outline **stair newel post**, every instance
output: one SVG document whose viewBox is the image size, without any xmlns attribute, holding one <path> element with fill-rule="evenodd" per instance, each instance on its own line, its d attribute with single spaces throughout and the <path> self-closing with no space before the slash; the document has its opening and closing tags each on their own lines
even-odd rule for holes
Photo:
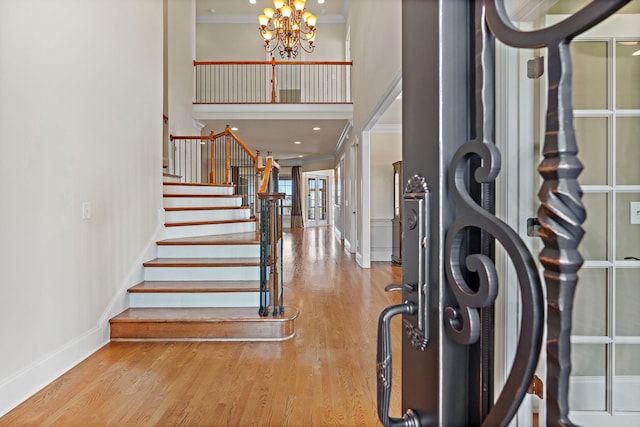
<svg viewBox="0 0 640 427">
<path fill-rule="evenodd" d="M 225 184 L 231 184 L 231 135 L 227 132 L 225 136 Z M 229 126 L 227 124 L 227 130 L 229 130 Z"/>
<path fill-rule="evenodd" d="M 278 256 L 276 248 L 277 243 L 276 226 L 275 209 L 274 198 L 269 198 L 270 222 L 271 241 L 270 250 L 270 263 L 272 271 L 273 291 L 273 309 L 272 316 L 278 316 L 277 308 L 280 302 L 279 300 L 278 283 L 279 278 L 278 269 Z"/>
<path fill-rule="evenodd" d="M 214 133 L 212 130 L 208 138 L 210 141 L 210 164 L 209 183 L 214 184 L 216 183 L 215 166 L 215 142 Z"/>
<path fill-rule="evenodd" d="M 259 191 L 261 178 L 261 174 L 260 170 L 262 161 L 262 159 L 260 151 L 256 151 L 255 170 L 255 199 L 254 203 L 255 209 L 254 215 L 257 222 L 256 225 L 256 239 L 260 239 L 259 232 L 260 234 L 261 214 L 261 203 L 259 197 Z"/>
<path fill-rule="evenodd" d="M 279 246 L 279 274 L 280 298 L 280 314 L 284 314 L 284 297 L 283 274 L 282 276 L 283 268 L 283 241 L 282 236 L 283 214 L 283 198 L 280 198 L 277 202 L 277 209 L 279 213 L 278 218 L 278 227 L 277 234 Z"/>
</svg>

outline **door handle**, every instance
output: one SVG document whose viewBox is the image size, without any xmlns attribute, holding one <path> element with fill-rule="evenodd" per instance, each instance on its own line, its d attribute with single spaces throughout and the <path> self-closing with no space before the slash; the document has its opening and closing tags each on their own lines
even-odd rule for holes
<svg viewBox="0 0 640 427">
<path fill-rule="evenodd" d="M 429 317 L 429 287 L 427 282 L 430 276 L 429 238 L 430 234 L 430 190 L 423 176 L 416 174 L 407 183 L 404 194 L 405 210 L 407 214 L 407 226 L 409 230 L 416 230 L 418 234 L 416 251 L 418 258 L 417 284 L 410 287 L 418 293 L 417 322 L 417 328 L 407 320 L 403 322 L 414 348 L 424 351 L 428 344 L 430 338 Z"/>
<path fill-rule="evenodd" d="M 377 372 L 377 392 L 378 414 L 379 419 L 385 427 L 420 427 L 419 419 L 416 413 L 410 408 L 401 418 L 393 418 L 389 416 L 392 384 L 392 355 L 390 325 L 391 319 L 398 314 L 416 314 L 416 305 L 411 302 L 406 302 L 401 304 L 389 306 L 382 311 L 379 318 L 378 327 Z M 405 286 L 403 285 L 390 285 L 387 287 L 394 286 Z"/>
</svg>

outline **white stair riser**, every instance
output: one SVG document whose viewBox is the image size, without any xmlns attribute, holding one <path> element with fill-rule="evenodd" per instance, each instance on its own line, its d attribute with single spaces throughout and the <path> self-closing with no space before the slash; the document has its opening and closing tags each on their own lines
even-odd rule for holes
<svg viewBox="0 0 640 427">
<path fill-rule="evenodd" d="M 260 248 L 258 244 L 252 244 L 250 245 L 158 245 L 157 257 L 160 258 L 260 258 Z"/>
<path fill-rule="evenodd" d="M 229 195 L 233 194 L 233 187 L 224 187 L 202 186 L 174 185 L 163 185 L 163 194 L 206 194 L 210 195 L 213 194 L 218 194 Z"/>
<path fill-rule="evenodd" d="M 255 222 L 249 222 L 227 223 L 216 224 L 196 225 L 183 226 L 164 227 L 163 234 L 163 240 L 165 239 L 202 236 L 219 235 L 248 232 L 255 231 Z"/>
<path fill-rule="evenodd" d="M 213 207 L 236 206 L 241 206 L 242 198 L 238 197 L 164 197 L 164 207 L 170 208 L 179 207 Z"/>
<path fill-rule="evenodd" d="M 250 209 L 218 209 L 214 210 L 194 210 L 172 211 L 165 211 L 165 223 L 177 223 L 201 221 L 214 221 L 223 220 L 244 219 L 248 219 L 250 215 Z"/>
<path fill-rule="evenodd" d="M 169 183 L 176 182 L 180 182 L 181 178 L 179 177 L 177 177 L 163 176 L 163 182 L 171 182 Z"/>
<path fill-rule="evenodd" d="M 192 307 L 260 307 L 260 296 L 259 292 L 228 292 L 222 293 L 217 292 L 215 293 L 129 293 L 130 307 L 135 308 L 145 308 Z"/>
<path fill-rule="evenodd" d="M 147 281 L 220 281 L 224 280 L 231 281 L 236 280 L 240 281 L 247 280 L 259 280 L 260 276 L 260 266 L 245 266 L 243 267 L 144 267 L 144 279 Z"/>
</svg>

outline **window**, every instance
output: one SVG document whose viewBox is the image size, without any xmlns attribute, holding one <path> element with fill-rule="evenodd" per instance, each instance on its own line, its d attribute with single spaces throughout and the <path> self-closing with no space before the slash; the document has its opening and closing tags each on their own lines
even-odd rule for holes
<svg viewBox="0 0 640 427">
<path fill-rule="evenodd" d="M 279 192 L 282 192 L 286 194 L 285 198 L 283 201 L 283 215 L 287 216 L 291 216 L 292 202 L 292 181 L 290 178 L 286 179 L 280 178 L 278 183 L 279 185 Z"/>
</svg>

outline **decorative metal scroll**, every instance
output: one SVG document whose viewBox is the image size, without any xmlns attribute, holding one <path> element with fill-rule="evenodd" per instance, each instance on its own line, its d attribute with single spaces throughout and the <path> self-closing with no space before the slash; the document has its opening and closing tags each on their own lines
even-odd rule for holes
<svg viewBox="0 0 640 427">
<path fill-rule="evenodd" d="M 538 257 L 545 269 L 544 275 L 547 289 L 547 426 L 573 425 L 569 419 L 568 388 L 570 369 L 570 341 L 572 308 L 578 272 L 583 260 L 577 248 L 583 234 L 582 224 L 585 218 L 585 210 L 581 200 L 582 193 L 577 179 L 582 169 L 577 153 L 571 98 L 571 62 L 569 44 L 572 38 L 602 21 L 626 4 L 630 0 L 594 0 L 580 11 L 561 22 L 546 29 L 528 32 L 519 31 L 509 20 L 502 0 L 479 0 L 476 15 L 476 71 L 479 90 L 476 95 L 477 137 L 460 148 L 454 157 L 449 175 L 449 185 L 463 214 L 451 227 L 445 241 L 446 273 L 460 308 L 448 307 L 445 312 L 451 334 L 460 343 L 471 344 L 477 340 L 480 328 L 478 309 L 494 304 L 498 286 L 494 266 L 489 258 L 481 254 L 469 255 L 465 261 L 467 270 L 477 272 L 480 279 L 479 289 L 473 292 L 465 282 L 460 261 L 464 230 L 475 227 L 489 233 L 501 243 L 515 266 L 522 294 L 523 319 L 513 368 L 500 396 L 482 425 L 507 425 L 517 410 L 532 377 L 540 347 L 540 337 L 543 314 L 539 281 L 531 255 L 515 232 L 476 203 L 466 191 L 464 177 L 467 162 L 471 156 L 479 156 L 483 162 L 473 178 L 479 183 L 493 182 L 500 168 L 500 157 L 493 140 L 493 37 L 508 45 L 519 48 L 548 48 L 548 100 L 543 158 L 538 170 L 544 180 L 539 193 L 541 204 L 539 211 L 540 235 L 545 245 Z"/>
<path fill-rule="evenodd" d="M 513 366 L 501 393 L 483 422 L 485 426 L 507 425 L 516 413 L 525 395 L 537 364 L 542 344 L 544 309 L 541 283 L 533 257 L 524 243 L 515 231 L 473 200 L 466 186 L 466 179 L 473 179 L 481 185 L 492 184 L 500 171 L 501 163 L 500 154 L 494 142 L 494 66 L 494 41 L 485 24 L 485 9 L 479 1 L 476 7 L 476 117 L 475 138 L 461 146 L 452 159 L 448 177 L 448 183 L 455 201 L 463 213 L 450 227 L 445 240 L 445 270 L 448 281 L 459 306 L 445 308 L 445 323 L 451 336 L 459 343 L 468 345 L 477 342 L 480 335 L 481 325 L 479 309 L 491 307 L 494 303 L 498 290 L 497 273 L 491 257 L 482 253 L 467 255 L 462 266 L 463 247 L 466 231 L 473 228 L 479 229 L 500 242 L 515 267 L 521 293 L 522 305 L 522 322 Z M 465 280 L 465 271 L 476 272 L 479 280 L 477 290 L 472 290 Z M 482 163 L 471 178 L 465 175 L 472 157 L 478 157 Z"/>
<path fill-rule="evenodd" d="M 520 48 L 548 48 L 548 102 L 546 120 L 546 130 L 543 151 L 544 159 L 537 169 L 544 180 L 539 193 L 541 204 L 538 214 L 541 227 L 540 236 L 545 244 L 538 257 L 545 269 L 544 274 L 547 292 L 547 426 L 573 425 L 569 419 L 568 390 L 571 366 L 570 355 L 570 341 L 572 310 L 578 272 L 583 260 L 577 248 L 584 232 L 582 227 L 586 214 L 581 198 L 582 194 L 577 178 L 583 168 L 577 156 L 578 149 L 573 124 L 572 91 L 572 68 L 569 45 L 572 38 L 593 27 L 617 11 L 631 0 L 594 0 L 572 16 L 557 24 L 541 30 L 526 32 L 519 31 L 510 21 L 506 13 L 503 0 L 484 0 L 487 25 L 495 37 L 505 44 Z"/>
</svg>

